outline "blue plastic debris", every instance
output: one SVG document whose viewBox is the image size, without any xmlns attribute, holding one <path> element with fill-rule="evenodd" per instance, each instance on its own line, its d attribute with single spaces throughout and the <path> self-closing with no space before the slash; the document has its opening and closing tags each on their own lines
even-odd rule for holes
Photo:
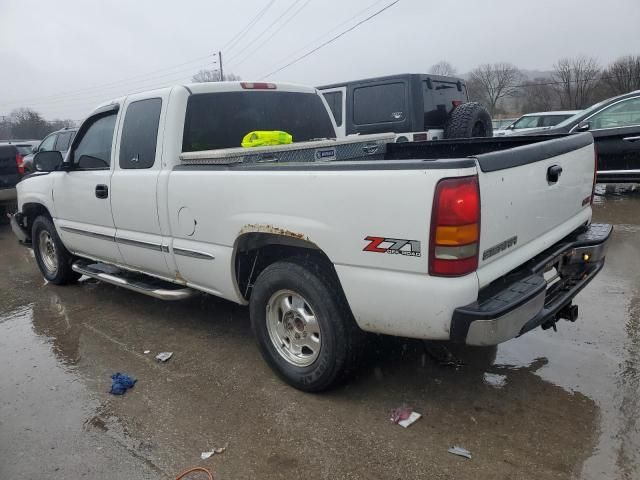
<svg viewBox="0 0 640 480">
<path fill-rule="evenodd" d="M 111 390 L 108 392 L 114 395 L 123 395 L 126 391 L 134 386 L 137 381 L 138 380 L 128 375 L 123 373 L 117 372 L 111 376 L 112 382 Z"/>
</svg>

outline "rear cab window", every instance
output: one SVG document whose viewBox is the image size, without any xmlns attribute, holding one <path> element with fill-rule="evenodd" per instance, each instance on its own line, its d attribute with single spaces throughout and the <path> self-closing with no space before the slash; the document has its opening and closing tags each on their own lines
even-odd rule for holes
<svg viewBox="0 0 640 480">
<path fill-rule="evenodd" d="M 319 139 L 334 138 L 336 136 L 330 116 L 320 96 L 314 93 L 287 92 L 283 91 L 239 91 L 235 92 L 216 92 L 190 95 L 187 105 L 182 148 L 182 152 L 209 150 L 240 147 L 243 137 L 252 131 L 263 130 L 269 131 L 273 130 L 284 131 L 292 135 L 294 143 Z"/>
</svg>

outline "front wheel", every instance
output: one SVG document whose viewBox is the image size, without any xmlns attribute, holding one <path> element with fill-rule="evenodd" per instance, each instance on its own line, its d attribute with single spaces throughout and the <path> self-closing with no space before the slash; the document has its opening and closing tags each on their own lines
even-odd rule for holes
<svg viewBox="0 0 640 480">
<path fill-rule="evenodd" d="M 352 371 L 361 350 L 363 332 L 358 329 L 336 280 L 319 265 L 292 260 L 273 263 L 261 273 L 254 285 L 250 301 L 251 324 L 263 357 L 275 372 L 289 384 L 303 391 L 316 392 L 330 388 Z"/>
<path fill-rule="evenodd" d="M 72 270 L 73 256 L 66 249 L 58 236 L 54 225 L 50 218 L 44 216 L 40 216 L 33 222 L 32 231 L 32 243 L 35 257 L 39 268 L 44 276 L 49 282 L 60 285 L 76 282 L 82 275 Z"/>
</svg>

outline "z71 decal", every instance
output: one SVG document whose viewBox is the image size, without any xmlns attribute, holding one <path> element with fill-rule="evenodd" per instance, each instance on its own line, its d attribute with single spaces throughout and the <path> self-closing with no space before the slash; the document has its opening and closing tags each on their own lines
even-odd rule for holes
<svg viewBox="0 0 640 480">
<path fill-rule="evenodd" d="M 378 253 L 382 253 L 395 254 L 408 256 L 421 257 L 421 252 L 420 241 L 414 240 L 367 236 L 364 241 L 370 242 L 364 247 L 363 251 Z"/>
</svg>

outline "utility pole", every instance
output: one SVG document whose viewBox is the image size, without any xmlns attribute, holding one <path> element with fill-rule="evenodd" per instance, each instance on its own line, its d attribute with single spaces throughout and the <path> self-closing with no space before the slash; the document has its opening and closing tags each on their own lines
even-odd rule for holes
<svg viewBox="0 0 640 480">
<path fill-rule="evenodd" d="M 221 51 L 218 51 L 219 65 L 220 77 L 220 81 L 224 81 L 223 69 L 222 56 Z"/>
</svg>

